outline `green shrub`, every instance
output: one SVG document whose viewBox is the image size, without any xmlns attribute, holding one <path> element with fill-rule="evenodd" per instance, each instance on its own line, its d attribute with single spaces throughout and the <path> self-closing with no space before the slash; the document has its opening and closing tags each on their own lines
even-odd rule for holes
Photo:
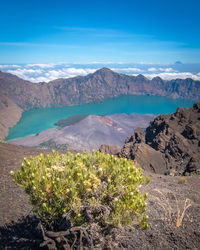
<svg viewBox="0 0 200 250">
<path fill-rule="evenodd" d="M 137 219 L 143 228 L 147 227 L 147 215 L 145 215 L 147 194 L 141 194 L 138 187 L 145 181 L 140 169 L 136 169 L 133 165 L 133 161 L 108 155 L 98 152 L 92 152 L 92 154 L 83 153 L 75 155 L 69 152 L 65 154 L 60 154 L 55 151 L 50 155 L 45 156 L 42 154 L 36 157 L 28 159 L 25 158 L 20 170 L 17 172 L 10 171 L 15 183 L 21 186 L 29 196 L 31 203 L 34 208 L 34 212 L 50 227 L 57 230 L 64 214 L 69 214 L 73 226 L 88 225 L 90 221 L 120 226 L 131 225 Z"/>
</svg>

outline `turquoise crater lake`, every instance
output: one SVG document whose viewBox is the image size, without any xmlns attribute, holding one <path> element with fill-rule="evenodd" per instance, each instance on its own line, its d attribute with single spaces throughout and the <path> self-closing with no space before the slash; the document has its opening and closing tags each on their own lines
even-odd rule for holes
<svg viewBox="0 0 200 250">
<path fill-rule="evenodd" d="M 124 113 L 129 114 L 133 113 L 142 114 L 163 114 L 172 113 L 176 111 L 177 107 L 191 107 L 194 103 L 193 101 L 178 99 L 170 99 L 165 97 L 153 96 L 147 96 L 129 95 L 110 99 L 100 103 L 78 105 L 72 106 L 56 107 L 35 109 L 28 111 L 24 112 L 20 120 L 14 127 L 10 129 L 9 134 L 5 141 L 7 141 L 25 137 L 29 135 L 34 135 L 42 131 L 52 128 L 56 128 L 55 124 L 58 120 L 67 118 L 74 115 L 87 114 L 105 115 L 109 115 L 119 113 Z"/>
</svg>

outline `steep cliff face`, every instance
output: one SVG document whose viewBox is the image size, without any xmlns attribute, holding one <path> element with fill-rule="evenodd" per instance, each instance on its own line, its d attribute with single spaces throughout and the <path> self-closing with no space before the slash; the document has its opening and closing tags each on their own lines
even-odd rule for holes
<svg viewBox="0 0 200 250">
<path fill-rule="evenodd" d="M 51 87 L 44 83 L 39 83 L 37 84 L 26 81 L 18 77 L 11 74 L 5 73 L 0 72 L 0 94 L 6 96 L 22 109 L 25 111 L 25 110 L 29 110 L 33 108 L 46 107 L 51 106 L 53 103 L 52 98 L 53 100 L 53 96 L 51 92 Z"/>
<path fill-rule="evenodd" d="M 53 107 L 90 103 L 102 101 L 109 98 L 116 97 L 123 94 L 150 95 L 157 95 L 178 98 L 184 98 L 194 100 L 200 100 L 200 82 L 189 79 L 183 80 L 179 79 L 170 81 L 165 81 L 158 77 L 150 80 L 141 75 L 135 76 L 130 76 L 116 73 L 106 68 L 102 68 L 94 73 L 83 77 L 82 76 L 66 79 L 59 79 L 46 83 L 33 83 L 21 79 L 11 74 L 0 72 L 0 95 L 8 98 L 23 110 L 29 110 L 34 108 L 47 107 Z M 11 110 L 7 110 L 8 116 L 13 116 L 12 107 Z M 3 121 L 3 125 L 7 123 Z M 1 133 L 0 137 L 4 137 Z"/>
<path fill-rule="evenodd" d="M 88 103 L 92 102 L 101 101 L 105 99 L 110 98 L 124 94 L 149 95 L 155 95 L 171 97 L 176 98 L 182 98 L 194 100 L 198 101 L 200 98 L 200 82 L 189 79 L 182 80 L 180 79 L 169 81 L 165 81 L 158 77 L 154 78 L 150 80 L 141 75 L 135 76 L 130 76 L 116 73 L 106 68 L 104 68 L 99 70 L 94 73 L 84 77 L 77 77 L 69 79 L 59 79 L 51 82 L 56 93 L 57 101 L 57 105 L 61 105 L 62 103 L 66 102 L 66 96 L 68 101 L 72 104 Z M 62 93 L 62 96 L 59 94 Z"/>
<path fill-rule="evenodd" d="M 5 138 L 8 134 L 8 132 L 9 128 L 13 127 L 19 120 L 23 111 L 19 106 L 18 106 L 11 100 L 7 97 L 5 96 L 1 96 L 0 94 L 0 139 L 1 139 Z"/>
<path fill-rule="evenodd" d="M 122 149 L 120 155 L 128 158 L 134 159 L 136 163 L 143 168 L 157 173 L 185 175 L 190 174 L 198 174 L 200 171 L 199 157 L 200 153 L 200 103 L 196 103 L 192 108 L 178 108 L 174 114 L 158 116 L 150 125 L 146 130 L 146 132 L 138 129 L 131 137 L 126 139 L 126 143 Z"/>
<path fill-rule="evenodd" d="M 83 77 L 77 77 L 66 79 L 59 79 L 46 83 L 32 83 L 21 79 L 16 76 L 6 73 L 0 72 L 0 94 L 7 96 L 16 104 L 24 110 L 28 110 L 33 108 L 53 106 L 61 106 L 78 104 L 91 103 L 104 100 L 105 99 L 125 94 L 157 95 L 195 100 L 200 100 L 200 82 L 189 79 L 183 80 L 179 79 L 170 81 L 165 81 L 158 77 L 150 80 L 141 75 L 135 76 L 130 76 L 116 73 L 106 68 L 102 69 L 98 70 L 94 73 Z"/>
</svg>

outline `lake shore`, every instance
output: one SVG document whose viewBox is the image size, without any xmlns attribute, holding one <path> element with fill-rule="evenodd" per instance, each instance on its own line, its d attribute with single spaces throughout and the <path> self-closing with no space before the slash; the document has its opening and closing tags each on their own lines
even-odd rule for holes
<svg viewBox="0 0 200 250">
<path fill-rule="evenodd" d="M 56 107 L 46 108 L 33 109 L 29 111 L 24 112 L 20 120 L 14 127 L 9 130 L 9 134 L 6 138 L 6 141 L 12 140 L 18 138 L 22 138 L 31 135 L 39 133 L 45 130 L 58 127 L 54 125 L 59 120 L 68 118 L 75 115 L 87 115 L 91 114 L 96 115 L 105 115 L 122 114 L 124 113 L 128 115 L 132 113 L 141 114 L 164 114 L 171 113 L 175 112 L 178 107 L 190 107 L 193 105 L 193 101 L 186 100 L 180 99 L 172 99 L 164 97 L 158 96 L 152 96 L 130 95 L 123 95 L 118 97 L 106 100 L 106 101 L 98 103 L 78 105 L 72 106 Z"/>
</svg>

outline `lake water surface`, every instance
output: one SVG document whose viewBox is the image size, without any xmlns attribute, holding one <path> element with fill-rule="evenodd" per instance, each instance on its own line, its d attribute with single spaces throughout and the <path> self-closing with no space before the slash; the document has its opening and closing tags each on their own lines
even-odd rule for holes
<svg viewBox="0 0 200 250">
<path fill-rule="evenodd" d="M 50 128 L 57 128 L 54 124 L 59 120 L 75 115 L 85 114 L 108 115 L 119 113 L 124 113 L 129 114 L 133 113 L 142 114 L 163 114 L 172 113 L 176 111 L 177 107 L 191 107 L 194 103 L 193 101 L 178 99 L 171 99 L 163 97 L 155 96 L 147 96 L 129 95 L 110 99 L 100 103 L 88 104 L 71 106 L 57 107 L 35 109 L 28 111 L 24 112 L 20 120 L 14 127 L 10 129 L 8 137 L 6 139 L 7 141 L 28 136 L 29 135 L 34 135 L 40 132 Z"/>
</svg>

